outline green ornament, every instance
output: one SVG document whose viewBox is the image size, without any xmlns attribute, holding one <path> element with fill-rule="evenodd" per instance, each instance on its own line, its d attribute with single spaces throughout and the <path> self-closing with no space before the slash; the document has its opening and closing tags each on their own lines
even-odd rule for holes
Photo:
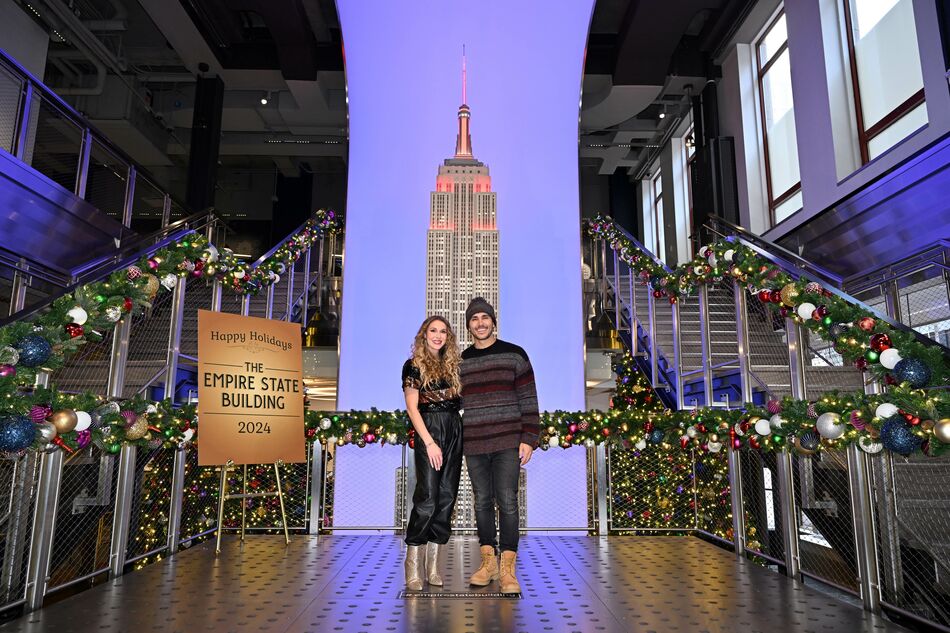
<svg viewBox="0 0 950 633">
<path fill-rule="evenodd" d="M 107 299 L 107 297 L 101 294 L 97 294 L 94 298 L 96 302 L 100 303 L 104 303 Z"/>
<path fill-rule="evenodd" d="M 871 349 L 868 349 L 865 354 L 865 358 L 870 362 L 877 362 L 879 358 L 880 354 L 876 351 Z"/>
</svg>

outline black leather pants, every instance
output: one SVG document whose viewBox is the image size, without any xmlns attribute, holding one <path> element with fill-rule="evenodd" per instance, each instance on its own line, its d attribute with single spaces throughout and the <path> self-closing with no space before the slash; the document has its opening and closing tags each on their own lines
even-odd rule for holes
<svg viewBox="0 0 950 633">
<path fill-rule="evenodd" d="M 462 458 L 462 425 L 460 413 L 453 412 L 429 412 L 421 414 L 427 429 L 442 450 L 443 464 L 440 470 L 433 469 L 429 462 L 425 445 L 420 441 L 416 441 L 414 451 L 416 475 L 416 484 L 413 496 L 413 506 L 406 531 L 405 544 L 410 545 L 424 545 L 429 542 L 444 544 L 448 541 L 451 529 L 450 522 L 458 492 Z"/>
</svg>

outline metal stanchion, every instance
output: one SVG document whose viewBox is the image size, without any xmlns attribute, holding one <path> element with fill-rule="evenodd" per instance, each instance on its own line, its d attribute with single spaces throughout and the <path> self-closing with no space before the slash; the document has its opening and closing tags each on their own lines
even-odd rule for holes
<svg viewBox="0 0 950 633">
<path fill-rule="evenodd" d="M 711 341 L 709 317 L 708 286 L 702 283 L 698 289 L 698 298 L 702 367 L 704 383 L 704 406 L 713 407 L 713 374 L 711 352 Z"/>
<path fill-rule="evenodd" d="M 609 524 L 608 501 L 609 490 L 608 487 L 608 471 L 607 450 L 605 442 L 597 445 L 595 449 L 592 449 L 596 459 L 597 487 L 597 513 L 598 535 L 606 537 L 609 533 Z"/>
<path fill-rule="evenodd" d="M 672 325 L 674 368 L 674 380 L 677 409 L 682 411 L 685 407 L 685 402 L 684 385 L 682 361 L 682 325 L 679 302 L 671 304 Z M 654 350 L 654 355 L 656 355 L 656 342 L 655 338 L 652 342 Z"/>
<path fill-rule="evenodd" d="M 785 558 L 787 575 L 795 580 L 800 579 L 800 558 L 796 510 L 795 506 L 793 458 L 788 446 L 776 452 L 778 487 L 781 512 L 783 540 L 786 554 Z M 803 400 L 807 399 L 804 359 L 804 337 L 800 326 L 790 318 L 786 318 L 787 345 L 790 373 L 791 396 L 796 399 Z"/>
<path fill-rule="evenodd" d="M 120 451 L 115 510 L 113 515 L 112 536 L 110 550 L 110 577 L 114 578 L 123 574 L 127 553 L 131 507 L 134 485 L 136 454 L 136 446 L 129 444 L 124 444 Z"/>
<path fill-rule="evenodd" d="M 184 481 L 185 473 L 185 464 L 187 457 L 187 449 L 179 448 L 175 452 L 172 470 L 171 495 L 169 510 L 167 541 L 168 553 L 173 554 L 178 551 L 180 544 L 180 530 L 182 515 Z"/>
</svg>

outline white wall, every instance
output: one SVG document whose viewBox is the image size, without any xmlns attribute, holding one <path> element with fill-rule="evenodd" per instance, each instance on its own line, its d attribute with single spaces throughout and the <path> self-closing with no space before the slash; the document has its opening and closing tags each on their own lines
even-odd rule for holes
<svg viewBox="0 0 950 633">
<path fill-rule="evenodd" d="M 47 33 L 35 22 L 16 4 L 12 2 L 0 2 L 0 46 L 8 55 L 12 57 L 22 66 L 42 81 L 45 73 L 47 54 L 49 39 Z"/>
</svg>

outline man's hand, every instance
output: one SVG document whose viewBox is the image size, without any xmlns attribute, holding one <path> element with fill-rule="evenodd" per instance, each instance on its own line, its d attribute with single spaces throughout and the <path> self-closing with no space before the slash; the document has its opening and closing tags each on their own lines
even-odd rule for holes
<svg viewBox="0 0 950 633">
<path fill-rule="evenodd" d="M 519 446 L 519 452 L 520 462 L 522 466 L 526 465 L 530 460 L 532 456 L 533 452 L 533 448 L 529 445 L 525 443 L 521 443 Z"/>
</svg>

